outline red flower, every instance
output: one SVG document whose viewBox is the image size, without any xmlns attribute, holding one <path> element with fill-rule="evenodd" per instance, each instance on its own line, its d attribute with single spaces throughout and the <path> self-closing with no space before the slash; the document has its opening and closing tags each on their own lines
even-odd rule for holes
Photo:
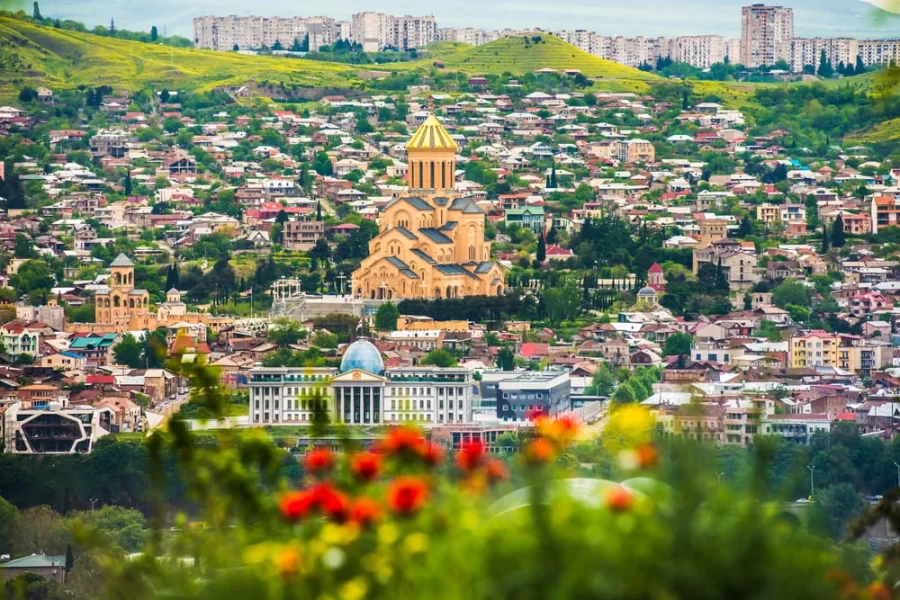
<svg viewBox="0 0 900 600">
<path fill-rule="evenodd" d="M 371 452 L 360 452 L 352 456 L 350 460 L 350 469 L 354 476 L 359 480 L 369 482 L 377 478 L 381 472 L 382 468 L 382 460 L 379 455 Z"/>
<path fill-rule="evenodd" d="M 892 596 L 891 590 L 883 582 L 873 582 L 867 589 L 869 600 L 891 600 Z"/>
<path fill-rule="evenodd" d="M 605 506 L 609 509 L 615 512 L 625 512 L 631 509 L 634 503 L 634 497 L 632 492 L 627 488 L 620 485 L 612 488 L 607 491 L 605 495 Z"/>
<path fill-rule="evenodd" d="M 341 522 L 346 521 L 350 514 L 350 502 L 347 496 L 329 484 L 323 483 L 312 488 L 311 492 L 316 506 L 324 516 L 336 521 Z"/>
<path fill-rule="evenodd" d="M 496 483 L 507 479 L 509 475 L 508 470 L 504 462 L 498 459 L 493 458 L 486 460 L 485 469 L 488 479 L 492 483 Z"/>
<path fill-rule="evenodd" d="M 456 462 L 460 469 L 466 472 L 470 472 L 476 469 L 480 465 L 485 454 L 484 444 L 479 439 L 473 439 L 463 443 L 459 451 L 456 456 Z"/>
<path fill-rule="evenodd" d="M 546 413 L 544 409 L 540 407 L 537 408 L 529 409 L 526 414 L 526 418 L 532 421 L 536 421 L 541 418 L 546 418 Z"/>
<path fill-rule="evenodd" d="M 643 443 L 636 448 L 635 453 L 636 451 L 638 466 L 642 469 L 652 469 L 657 465 L 659 458 L 659 450 L 651 443 Z"/>
<path fill-rule="evenodd" d="M 279 500 L 279 508 L 281 513 L 284 518 L 290 521 L 297 521 L 307 516 L 314 507 L 315 502 L 312 494 L 306 491 L 295 491 L 284 493 Z"/>
<path fill-rule="evenodd" d="M 527 462 L 534 465 L 542 465 L 548 463 L 554 459 L 555 455 L 555 450 L 552 444 L 544 438 L 538 438 L 527 445 L 525 449 L 525 457 Z"/>
<path fill-rule="evenodd" d="M 429 492 L 427 484 L 421 478 L 413 477 L 403 476 L 395 479 L 389 486 L 387 492 L 387 500 L 392 510 L 399 515 L 411 515 L 420 511 L 424 507 Z"/>
<path fill-rule="evenodd" d="M 304 466 L 306 471 L 313 474 L 318 474 L 328 472 L 334 467 L 335 461 L 334 455 L 328 448 L 316 448 L 306 454 L 304 461 Z"/>
<path fill-rule="evenodd" d="M 399 426 L 390 430 L 387 436 L 382 440 L 381 447 L 384 452 L 390 454 L 419 454 L 422 450 L 425 440 L 419 430 L 413 427 L 407 426 Z"/>
<path fill-rule="evenodd" d="M 443 451 L 441 447 L 432 442 L 425 442 L 420 452 L 423 460 L 428 467 L 433 468 L 440 464 L 443 460 Z"/>
<path fill-rule="evenodd" d="M 350 516 L 351 521 L 365 527 L 371 526 L 381 518 L 381 508 L 377 501 L 371 498 L 363 497 L 359 497 L 352 505 Z"/>
</svg>

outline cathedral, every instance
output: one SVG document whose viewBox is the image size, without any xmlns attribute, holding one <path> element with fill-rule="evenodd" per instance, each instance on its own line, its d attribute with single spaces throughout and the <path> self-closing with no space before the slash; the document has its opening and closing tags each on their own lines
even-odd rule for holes
<svg viewBox="0 0 900 600">
<path fill-rule="evenodd" d="M 369 255 L 352 275 L 353 294 L 358 298 L 381 299 L 425 298 L 453 298 L 477 295 L 497 296 L 503 293 L 503 274 L 499 265 L 490 261 L 490 243 L 484 239 L 485 215 L 472 199 L 458 196 L 455 192 L 455 178 L 457 145 L 435 116 L 430 114 L 407 143 L 410 195 L 393 200 L 385 207 L 379 218 L 380 233 L 369 242 Z"/>
<path fill-rule="evenodd" d="M 150 322 L 155 320 L 150 312 L 149 291 L 142 289 L 136 289 L 134 283 L 135 265 L 125 254 L 121 254 L 110 264 L 110 275 L 107 288 L 98 290 L 95 297 L 95 319 L 97 324 L 142 329 L 149 328 Z"/>
</svg>

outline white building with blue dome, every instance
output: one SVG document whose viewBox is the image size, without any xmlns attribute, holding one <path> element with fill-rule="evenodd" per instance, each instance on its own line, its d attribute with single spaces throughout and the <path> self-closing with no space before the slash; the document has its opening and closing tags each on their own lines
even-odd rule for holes
<svg viewBox="0 0 900 600">
<path fill-rule="evenodd" d="M 410 422 L 422 425 L 433 425 L 471 422 L 473 400 L 478 391 L 470 370 L 458 368 L 412 367 L 385 369 L 381 354 L 371 342 L 361 339 L 348 346 L 339 368 L 256 368 L 250 370 L 250 422 L 254 425 L 311 425 L 318 403 L 324 403 L 331 422 L 355 425 L 378 425 Z"/>
</svg>

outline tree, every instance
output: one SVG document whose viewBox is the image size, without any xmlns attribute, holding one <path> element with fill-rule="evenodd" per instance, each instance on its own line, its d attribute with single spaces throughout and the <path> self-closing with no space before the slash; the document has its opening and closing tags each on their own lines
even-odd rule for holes
<svg viewBox="0 0 900 600">
<path fill-rule="evenodd" d="M 20 102 L 27 103 L 32 101 L 37 98 L 37 94 L 35 89 L 29 86 L 24 86 L 20 91 L 18 98 Z"/>
<path fill-rule="evenodd" d="M 398 319 L 400 314 L 396 305 L 391 302 L 385 302 L 378 307 L 375 317 L 375 328 L 379 331 L 396 331 Z"/>
<path fill-rule="evenodd" d="M 628 404 L 637 402 L 637 398 L 632 387 L 628 383 L 624 383 L 617 388 L 611 397 L 611 401 L 617 404 Z"/>
<path fill-rule="evenodd" d="M 821 254 L 827 254 L 829 250 L 829 242 L 827 226 L 823 224 L 822 230 L 823 234 L 822 244 L 821 249 Z"/>
<path fill-rule="evenodd" d="M 776 287 L 772 289 L 773 299 L 773 303 L 780 308 L 786 308 L 788 304 L 803 306 L 809 306 L 811 301 L 810 296 L 810 289 L 800 281 L 789 277 Z"/>
<path fill-rule="evenodd" d="M 131 368 L 140 368 L 143 351 L 142 344 L 130 333 L 126 333 L 113 349 L 113 355 L 117 364 L 122 365 L 126 365 Z"/>
<path fill-rule="evenodd" d="M 851 519 L 862 514 L 866 508 L 866 503 L 862 496 L 851 483 L 843 482 L 818 489 L 813 496 L 814 502 L 812 506 L 811 523 L 815 528 L 837 540 L 841 539 L 845 536 L 847 524 Z"/>
<path fill-rule="evenodd" d="M 170 98 L 170 92 L 165 88 L 163 88 L 160 93 L 159 96 L 161 102 L 163 103 L 167 103 Z"/>
<path fill-rule="evenodd" d="M 432 365 L 441 368 L 447 368 L 456 366 L 457 360 L 455 356 L 448 350 L 442 348 L 438 348 L 431 351 L 422 358 L 421 365 Z"/>
<path fill-rule="evenodd" d="M 237 52 L 240 50 L 239 46 L 236 42 L 233 46 L 232 51 Z"/>
<path fill-rule="evenodd" d="M 150 36 L 150 41 L 155 43 L 158 39 L 158 30 L 156 26 L 155 25 L 151 27 Z"/>
<path fill-rule="evenodd" d="M 555 160 L 552 164 L 549 182 L 549 187 L 552 189 L 556 189 L 558 186 L 558 184 L 556 171 Z"/>
<path fill-rule="evenodd" d="M 693 342 L 693 336 L 687 333 L 677 332 L 667 337 L 663 346 L 663 356 L 681 356 L 690 355 Z"/>
<path fill-rule="evenodd" d="M 130 173 L 129 171 L 126 175 L 124 183 L 124 193 L 127 198 L 132 195 L 133 188 Z"/>
<path fill-rule="evenodd" d="M 111 18 L 110 22 L 110 26 L 108 32 L 110 37 L 115 37 L 116 33 L 115 23 L 114 22 L 114 18 Z"/>
<path fill-rule="evenodd" d="M 313 168 L 319 175 L 326 176 L 333 176 L 333 165 L 330 158 L 327 153 L 323 151 L 316 154 L 316 155 L 313 161 Z"/>
<path fill-rule="evenodd" d="M 33 19 L 37 21 L 42 21 L 43 19 L 39 8 L 39 4 L 37 1 L 33 2 Z"/>
<path fill-rule="evenodd" d="M 842 216 L 839 214 L 832 224 L 831 237 L 831 246 L 835 248 L 840 248 L 844 246 L 845 242 L 844 226 L 843 223 Z"/>
<path fill-rule="evenodd" d="M 20 511 L 13 537 L 13 554 L 18 555 L 26 555 L 43 553 L 59 555 L 65 551 L 67 537 L 62 517 L 57 512 L 48 506 L 42 505 Z"/>
<path fill-rule="evenodd" d="M 504 371 L 510 371 L 514 370 L 514 352 L 508 347 L 503 347 L 498 352 L 496 358 L 496 366 Z"/>
<path fill-rule="evenodd" d="M 308 334 L 307 330 L 301 327 L 299 322 L 293 320 L 288 318 L 278 318 L 269 329 L 267 336 L 270 342 L 279 346 L 284 347 L 295 344 L 302 340 L 306 339 Z"/>
<path fill-rule="evenodd" d="M 18 518 L 18 511 L 15 506 L 8 502 L 4 498 L 0 497 L 0 554 L 10 554 L 12 550 L 11 544 L 16 527 L 16 523 Z"/>
<path fill-rule="evenodd" d="M 827 57 L 826 53 L 824 49 L 822 49 L 817 74 L 822 77 L 827 78 L 831 78 L 834 74 L 834 70 L 830 62 Z"/>
<path fill-rule="evenodd" d="M 67 520 L 69 528 L 74 530 L 83 529 L 88 530 L 99 535 L 109 543 L 119 547 L 129 553 L 141 551 L 146 536 L 145 517 L 139 510 L 109 504 L 95 510 L 78 511 L 71 514 Z"/>
<path fill-rule="evenodd" d="M 865 73 L 867 70 L 862 60 L 862 54 L 858 54 L 856 61 L 855 74 L 858 75 Z"/>
<path fill-rule="evenodd" d="M 591 394 L 604 397 L 608 397 L 614 392 L 617 382 L 616 375 L 612 369 L 606 361 L 601 361 L 598 366 L 592 378 L 592 382 L 589 388 Z"/>
<path fill-rule="evenodd" d="M 65 570 L 67 574 L 71 571 L 74 566 L 74 557 L 71 544 L 67 544 L 66 548 L 65 565 Z"/>
<path fill-rule="evenodd" d="M 539 264 L 543 264 L 546 259 L 546 244 L 543 233 L 541 233 L 538 238 L 538 241 L 536 253 L 536 260 Z"/>
<path fill-rule="evenodd" d="M 20 294 L 31 294 L 37 291 L 47 293 L 55 284 L 55 278 L 52 271 L 47 263 L 41 260 L 28 260 L 20 266 L 17 272 L 11 279 L 11 287 L 15 288 Z"/>
<path fill-rule="evenodd" d="M 321 202 L 317 202 L 316 207 L 316 220 L 320 222 L 322 221 L 322 215 Z M 301 184 L 303 179 L 303 175 L 301 175 Z M 305 168 L 304 170 L 304 175 L 305 173 Z"/>
<path fill-rule="evenodd" d="M 142 355 L 143 363 L 143 367 L 147 369 L 158 369 L 163 367 L 168 357 L 168 342 L 165 328 L 159 328 L 146 334 L 143 339 Z"/>
</svg>

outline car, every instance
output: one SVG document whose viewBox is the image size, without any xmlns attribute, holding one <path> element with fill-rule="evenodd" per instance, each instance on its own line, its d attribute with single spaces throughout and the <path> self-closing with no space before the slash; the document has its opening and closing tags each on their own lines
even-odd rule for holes
<svg viewBox="0 0 900 600">
<path fill-rule="evenodd" d="M 807 498 L 800 498 L 796 500 L 795 503 L 799 503 L 801 504 L 806 503 L 810 503 L 811 501 Z"/>
</svg>

